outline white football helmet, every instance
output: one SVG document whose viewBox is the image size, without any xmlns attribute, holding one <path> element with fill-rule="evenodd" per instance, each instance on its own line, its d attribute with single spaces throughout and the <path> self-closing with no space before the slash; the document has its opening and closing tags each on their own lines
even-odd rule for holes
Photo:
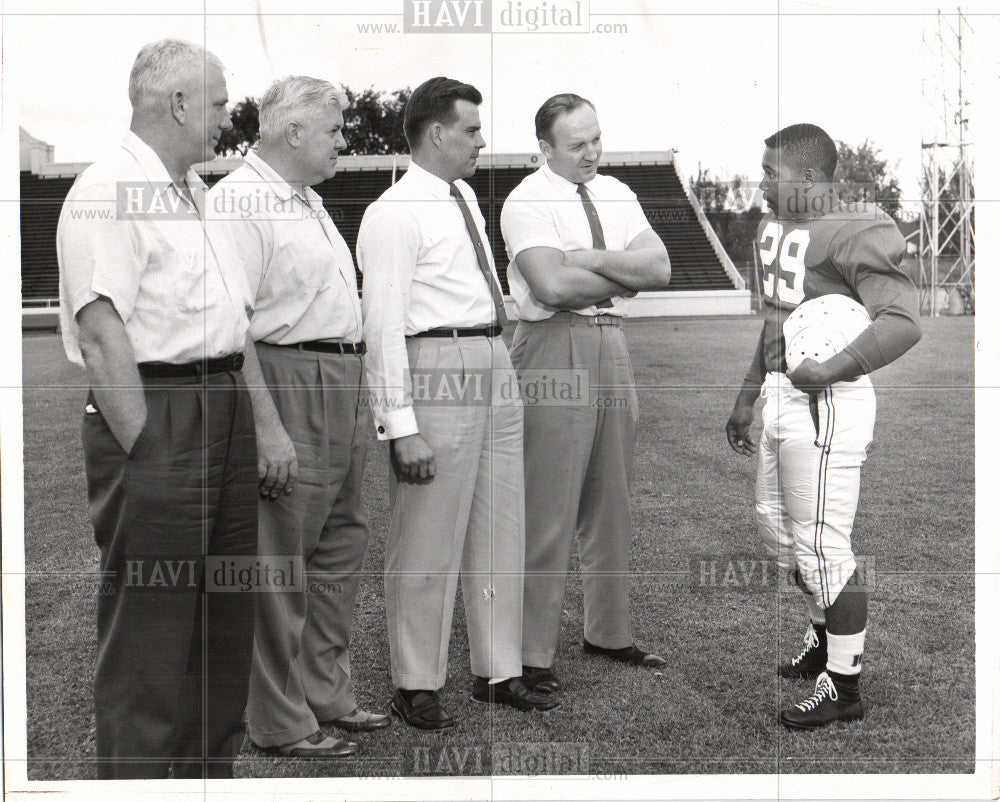
<svg viewBox="0 0 1000 802">
<path fill-rule="evenodd" d="M 869 326 L 872 321 L 865 308 L 853 299 L 839 294 L 828 294 L 802 303 L 789 316 L 783 325 L 787 371 L 794 371 L 807 357 L 821 363 L 840 352 Z"/>
</svg>

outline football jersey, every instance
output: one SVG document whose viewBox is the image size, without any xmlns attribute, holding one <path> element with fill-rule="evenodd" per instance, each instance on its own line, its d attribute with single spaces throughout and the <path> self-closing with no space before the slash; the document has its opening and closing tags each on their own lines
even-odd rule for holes
<svg viewBox="0 0 1000 802">
<path fill-rule="evenodd" d="M 759 225 L 755 244 L 765 318 L 764 335 L 765 371 L 785 372 L 782 324 L 793 309 L 806 300 L 829 294 L 842 294 L 857 300 L 865 306 L 873 320 L 887 311 L 908 318 L 916 325 L 918 312 L 916 288 L 900 266 L 906 244 L 893 220 L 879 209 L 852 210 L 841 205 L 823 216 L 805 220 L 779 220 L 772 213 L 766 214 Z M 867 372 L 886 363 L 877 352 L 854 354 Z M 862 336 L 855 342 L 864 346 L 861 351 L 879 351 L 874 338 Z"/>
</svg>

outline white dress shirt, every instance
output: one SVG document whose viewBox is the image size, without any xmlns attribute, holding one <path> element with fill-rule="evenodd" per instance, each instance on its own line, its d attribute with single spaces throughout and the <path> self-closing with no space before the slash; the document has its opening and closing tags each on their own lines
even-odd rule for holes
<svg viewBox="0 0 1000 802">
<path fill-rule="evenodd" d="M 593 248 L 592 233 L 577 185 L 552 171 L 546 163 L 525 178 L 507 197 L 501 212 L 501 230 L 509 260 L 507 276 L 516 314 L 521 320 L 534 321 L 546 319 L 560 310 L 542 303 L 534 296 L 515 262 L 516 256 L 523 251 L 535 247 L 548 247 L 565 252 Z M 607 250 L 624 251 L 635 237 L 651 227 L 634 193 L 623 183 L 614 177 L 599 174 L 585 184 L 600 218 Z M 628 309 L 628 300 L 617 296 L 612 298 L 613 307 L 599 309 L 594 305 L 572 311 L 582 315 L 612 314 L 624 316 Z"/>
<path fill-rule="evenodd" d="M 250 326 L 251 338 L 278 346 L 321 340 L 359 342 L 362 337 L 362 318 L 354 264 L 350 249 L 322 204 L 322 197 L 308 186 L 301 195 L 254 151 L 249 151 L 240 167 L 218 182 L 207 194 L 208 212 L 230 234 L 232 246 L 244 266 L 255 301 Z"/>
<path fill-rule="evenodd" d="M 206 228 L 205 185 L 192 169 L 184 179 L 194 203 L 174 184 L 156 153 L 133 132 L 127 133 L 119 149 L 88 167 L 77 179 L 66 197 L 57 229 L 57 252 L 60 271 L 60 322 L 66 355 L 74 363 L 83 365 L 76 314 L 100 295 L 109 298 L 125 325 L 137 362 L 155 361 L 181 363 L 222 356 L 243 350 L 252 301 L 246 276 L 226 240 Z"/>
<path fill-rule="evenodd" d="M 434 328 L 467 328 L 488 326 L 496 321 L 495 307 L 458 202 L 450 194 L 449 184 L 411 161 L 408 171 L 366 210 L 359 231 L 357 246 L 358 265 L 363 275 L 362 304 L 364 319 L 364 337 L 368 347 L 365 369 L 373 407 L 373 415 L 379 439 L 392 439 L 416 433 L 418 429 L 412 406 L 410 378 L 405 337 Z M 473 191 L 463 180 L 456 182 L 470 209 L 490 261 L 492 279 L 499 284 L 485 230 L 485 224 Z"/>
</svg>

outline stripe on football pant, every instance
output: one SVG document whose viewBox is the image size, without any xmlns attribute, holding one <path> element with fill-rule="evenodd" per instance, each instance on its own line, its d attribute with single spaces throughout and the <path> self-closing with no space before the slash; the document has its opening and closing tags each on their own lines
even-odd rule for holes
<svg viewBox="0 0 1000 802">
<path fill-rule="evenodd" d="M 826 489 L 829 457 L 835 426 L 835 414 L 832 387 L 824 389 L 823 393 L 827 408 L 826 424 L 820 460 L 817 493 L 816 522 L 814 526 L 814 549 L 817 559 L 822 606 L 827 609 L 832 603 L 830 596 L 828 582 L 826 576 L 826 562 L 822 547 L 822 536 L 825 524 Z"/>
</svg>

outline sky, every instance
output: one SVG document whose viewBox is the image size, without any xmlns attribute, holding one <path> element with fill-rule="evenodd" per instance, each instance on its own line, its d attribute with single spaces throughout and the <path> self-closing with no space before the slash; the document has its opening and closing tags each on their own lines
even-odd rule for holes
<svg viewBox="0 0 1000 802">
<path fill-rule="evenodd" d="M 494 23 L 494 34 L 372 32 L 371 25 L 402 26 L 405 0 L 256 0 L 174 1 L 169 15 L 150 14 L 135 0 L 102 0 L 85 7 L 62 0 L 7 1 L 5 18 L 15 40 L 19 121 L 30 133 L 55 145 L 56 161 L 91 161 L 117 142 L 128 125 L 127 74 L 137 51 L 145 42 L 171 35 L 203 42 L 224 61 L 231 100 L 260 95 L 273 78 L 290 73 L 309 74 L 360 89 L 394 90 L 442 73 L 477 85 L 486 97 L 481 111 L 488 152 L 536 152 L 532 121 L 536 108 L 551 94 L 573 90 L 598 106 L 605 151 L 676 150 L 680 169 L 692 175 L 700 166 L 716 174 L 759 177 L 762 140 L 782 125 L 804 121 L 820 124 L 836 139 L 855 145 L 871 140 L 895 168 L 907 198 L 918 195 L 922 128 L 926 128 L 921 92 L 921 77 L 938 72 L 937 59 L 922 43 L 921 3 L 882 0 L 797 2 L 708 0 L 691 13 L 692 3 L 580 0 L 585 30 L 513 32 Z M 493 0 L 494 16 L 503 10 L 576 9 L 576 0 Z"/>
</svg>

